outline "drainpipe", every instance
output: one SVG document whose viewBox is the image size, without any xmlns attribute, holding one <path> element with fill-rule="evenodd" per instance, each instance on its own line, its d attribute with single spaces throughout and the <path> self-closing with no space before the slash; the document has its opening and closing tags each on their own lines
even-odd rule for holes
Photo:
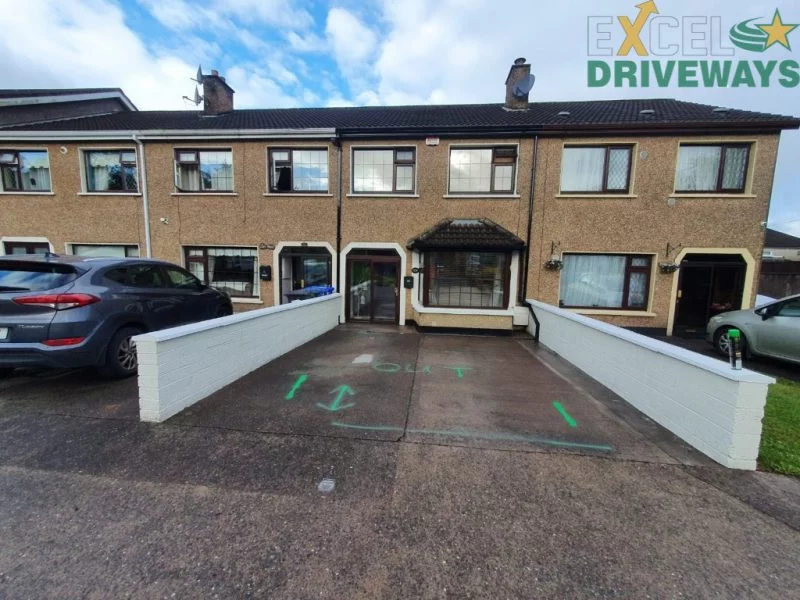
<svg viewBox="0 0 800 600">
<path fill-rule="evenodd" d="M 133 133 L 132 138 L 139 148 L 142 191 L 145 235 L 145 249 L 147 258 L 151 258 L 152 254 L 151 247 L 151 242 L 150 219 L 146 169 L 146 162 L 143 142 Z"/>
<path fill-rule="evenodd" d="M 522 285 L 519 291 L 518 299 L 525 304 L 527 289 L 529 265 L 530 260 L 533 212 L 535 190 L 536 186 L 536 170 L 538 159 L 538 135 L 534 137 L 534 149 L 530 179 L 530 185 L 527 228 L 526 239 L 526 250 L 524 262 L 523 279 Z"/>
<path fill-rule="evenodd" d="M 342 161 L 342 143 L 338 135 L 331 140 L 337 148 L 338 187 L 337 210 L 336 256 L 336 260 L 340 262 L 341 244 L 342 207 L 342 195 L 343 191 L 342 174 L 343 170 Z M 342 277 L 341 269 L 337 268 L 337 274 L 336 289 L 339 293 L 343 293 L 341 285 Z"/>
<path fill-rule="evenodd" d="M 523 279 L 523 283 L 519 292 L 519 299 L 521 303 L 527 307 L 534 322 L 535 328 L 533 336 L 535 341 L 539 343 L 540 324 L 532 305 L 528 302 L 526 298 L 531 247 L 530 248 L 532 233 L 533 210 L 536 182 L 536 170 L 538 159 L 538 135 L 534 137 L 534 150 L 531 169 L 530 186 L 526 240 L 526 250 L 524 264 Z"/>
</svg>

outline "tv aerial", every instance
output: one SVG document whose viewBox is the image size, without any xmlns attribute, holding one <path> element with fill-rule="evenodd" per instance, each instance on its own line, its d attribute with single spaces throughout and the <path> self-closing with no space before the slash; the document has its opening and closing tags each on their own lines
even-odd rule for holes
<svg viewBox="0 0 800 600">
<path fill-rule="evenodd" d="M 535 77 L 533 74 L 529 74 L 517 81 L 514 85 L 512 92 L 513 96 L 519 98 L 523 98 L 527 96 L 531 90 L 535 82 Z"/>
<path fill-rule="evenodd" d="M 193 99 L 187 96 L 183 96 L 183 99 L 194 104 L 196 106 L 200 105 L 203 101 L 203 96 L 201 96 L 198 89 L 197 84 L 202 84 L 204 77 L 201 65 L 199 65 L 195 78 L 190 78 L 190 80 L 196 82 Z"/>
</svg>

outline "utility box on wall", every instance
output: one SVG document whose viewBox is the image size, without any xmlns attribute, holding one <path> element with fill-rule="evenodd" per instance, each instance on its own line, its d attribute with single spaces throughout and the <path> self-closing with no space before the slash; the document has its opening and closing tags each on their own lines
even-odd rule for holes
<svg viewBox="0 0 800 600">
<path fill-rule="evenodd" d="M 413 289 L 414 285 L 414 280 L 413 276 L 405 276 L 403 279 L 403 284 L 405 289 Z"/>
</svg>

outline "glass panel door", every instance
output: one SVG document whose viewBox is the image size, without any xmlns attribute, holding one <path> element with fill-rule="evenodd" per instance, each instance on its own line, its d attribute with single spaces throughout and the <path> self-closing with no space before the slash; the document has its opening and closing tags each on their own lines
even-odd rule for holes
<svg viewBox="0 0 800 600">
<path fill-rule="evenodd" d="M 371 316 L 371 303 L 372 299 L 371 278 L 371 262 L 368 260 L 352 260 L 348 262 L 349 296 L 349 318 L 353 320 L 369 320 Z"/>
<path fill-rule="evenodd" d="M 394 261 L 390 262 L 381 262 L 372 262 L 373 274 L 374 321 L 389 321 L 394 322 L 396 318 L 396 309 L 398 296 L 399 292 L 397 279 L 399 263 Z"/>
</svg>

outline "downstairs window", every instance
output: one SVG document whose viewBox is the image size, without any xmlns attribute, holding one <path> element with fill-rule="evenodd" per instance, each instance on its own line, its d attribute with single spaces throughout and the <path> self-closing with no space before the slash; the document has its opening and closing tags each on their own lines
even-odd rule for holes
<svg viewBox="0 0 800 600">
<path fill-rule="evenodd" d="M 457 251 L 432 251 L 424 253 L 425 269 L 424 305 L 431 307 L 443 307 L 493 309 L 505 309 L 508 305 L 508 294 L 510 270 L 510 254 L 497 252 Z"/>
<path fill-rule="evenodd" d="M 257 265 L 257 248 L 209 247 L 187 247 L 185 251 L 185 260 L 186 268 L 203 283 L 220 291 L 226 292 L 232 297 L 241 297 L 250 298 L 259 296 L 259 291 Z"/>
<path fill-rule="evenodd" d="M 567 308 L 640 310 L 647 310 L 652 257 L 645 255 L 587 254 L 563 254 L 563 269 L 561 273 L 559 306 Z"/>
</svg>

